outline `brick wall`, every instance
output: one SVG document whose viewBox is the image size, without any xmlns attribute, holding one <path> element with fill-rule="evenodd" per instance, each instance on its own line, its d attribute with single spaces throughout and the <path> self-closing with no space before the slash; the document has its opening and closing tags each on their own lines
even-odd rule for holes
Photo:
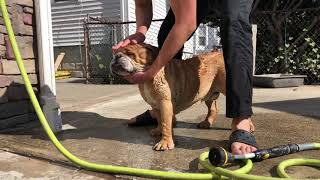
<svg viewBox="0 0 320 180">
<path fill-rule="evenodd" d="M 24 87 L 22 79 L 19 70 L 15 61 L 14 56 L 6 30 L 1 13 L 0 14 L 0 131 L 5 129 L 18 127 L 26 123 L 36 119 L 36 117 L 27 93 Z M 34 89 L 37 93 L 38 88 L 37 63 L 36 56 L 37 54 L 36 49 L 36 33 L 33 0 L 7 0 L 7 4 L 14 31 L 24 62 L 28 74 Z"/>
</svg>

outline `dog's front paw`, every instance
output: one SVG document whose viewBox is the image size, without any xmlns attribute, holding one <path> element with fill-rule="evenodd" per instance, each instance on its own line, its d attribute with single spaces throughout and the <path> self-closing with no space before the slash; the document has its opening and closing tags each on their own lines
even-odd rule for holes
<svg viewBox="0 0 320 180">
<path fill-rule="evenodd" d="M 157 151 L 164 151 L 174 149 L 174 145 L 175 146 L 173 141 L 172 139 L 166 140 L 162 139 L 160 142 L 155 145 L 153 149 Z"/>
<path fill-rule="evenodd" d="M 160 128 L 154 128 L 156 129 L 152 129 L 150 132 L 151 136 L 157 137 L 155 136 L 161 136 L 162 133 Z"/>
<path fill-rule="evenodd" d="M 197 125 L 198 128 L 203 129 L 209 129 L 213 126 L 212 125 L 209 121 L 205 120 L 201 122 Z"/>
</svg>

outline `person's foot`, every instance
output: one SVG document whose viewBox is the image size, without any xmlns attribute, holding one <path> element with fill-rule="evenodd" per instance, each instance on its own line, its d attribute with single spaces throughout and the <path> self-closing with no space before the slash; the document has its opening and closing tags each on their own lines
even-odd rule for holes
<svg viewBox="0 0 320 180">
<path fill-rule="evenodd" d="M 143 125 L 155 124 L 155 125 L 157 124 L 155 112 L 152 110 L 146 110 L 148 111 L 143 114 L 139 115 L 141 119 L 138 123 L 137 120 L 138 116 L 134 117 L 127 121 L 127 123 L 129 126 L 132 125 L 140 124 Z M 148 121 L 149 121 L 150 118 L 150 122 L 145 122 Z"/>
<path fill-rule="evenodd" d="M 232 132 L 236 131 L 237 130 L 244 130 L 250 132 L 254 132 L 254 127 L 250 117 L 241 117 L 239 118 L 234 118 L 232 122 Z M 244 154 L 253 152 L 257 150 L 258 149 L 254 147 L 244 143 L 238 142 L 234 142 L 231 146 L 231 150 L 233 154 Z"/>
</svg>

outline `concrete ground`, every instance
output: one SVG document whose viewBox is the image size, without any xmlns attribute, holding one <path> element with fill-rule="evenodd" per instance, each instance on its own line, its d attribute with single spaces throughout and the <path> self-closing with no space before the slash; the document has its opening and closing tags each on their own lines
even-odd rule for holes
<svg viewBox="0 0 320 180">
<path fill-rule="evenodd" d="M 57 81 L 57 97 L 61 106 L 63 122 L 63 131 L 57 134 L 58 138 L 70 151 L 83 159 L 93 162 L 108 164 L 160 170 L 184 172 L 205 172 L 198 163 L 198 156 L 212 146 L 226 146 L 228 137 L 230 133 L 230 119 L 225 118 L 225 97 L 221 96 L 218 102 L 220 109 L 217 121 L 211 130 L 202 130 L 196 128 L 197 123 L 204 119 L 206 114 L 206 105 L 198 104 L 179 114 L 177 127 L 174 129 L 176 149 L 165 152 L 154 152 L 151 147 L 159 140 L 148 135 L 151 127 L 130 128 L 125 126 L 125 122 L 131 117 L 143 112 L 149 107 L 141 98 L 136 85 L 87 85 L 77 78 Z M 274 89 L 254 88 L 253 106 L 254 114 L 253 119 L 256 129 L 255 135 L 261 148 L 290 143 L 298 143 L 319 142 L 320 132 L 320 86 L 302 86 L 304 87 Z M 23 131 L 0 134 L 0 150 L 5 150 L 0 152 L 0 179 L 140 179 L 132 177 L 89 172 L 72 165 L 58 152 L 48 139 L 41 128 L 37 127 Z M 308 151 L 255 163 L 252 174 L 268 176 L 276 176 L 276 167 L 281 161 L 291 158 L 319 158 L 319 151 Z M 319 169 L 307 167 L 288 168 L 288 172 L 292 177 L 301 178 L 320 178 Z"/>
</svg>

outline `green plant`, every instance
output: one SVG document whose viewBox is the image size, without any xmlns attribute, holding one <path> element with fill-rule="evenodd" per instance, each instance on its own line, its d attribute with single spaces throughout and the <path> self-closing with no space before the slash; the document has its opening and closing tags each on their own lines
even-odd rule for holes
<svg viewBox="0 0 320 180">
<path fill-rule="evenodd" d="M 319 13 L 319 9 L 312 9 L 308 10 L 302 10 L 292 11 L 288 16 L 288 12 L 263 12 L 259 14 L 256 14 L 255 19 L 258 25 L 257 49 L 256 64 L 256 74 L 271 74 L 275 73 L 308 75 L 305 83 L 309 84 L 318 83 L 320 82 L 320 36 L 318 32 L 320 19 L 315 15 Z"/>
<path fill-rule="evenodd" d="M 293 37 L 289 37 L 287 43 L 283 46 L 278 48 L 278 55 L 271 61 L 269 63 L 266 68 L 266 72 L 271 72 L 272 67 L 279 66 L 277 73 L 294 74 L 301 74 L 308 75 L 308 79 L 314 81 L 320 81 L 320 44 L 317 44 L 315 40 L 309 36 L 306 36 L 300 45 L 294 44 L 295 40 Z M 305 29 L 303 31 L 307 32 L 309 30 Z"/>
</svg>

